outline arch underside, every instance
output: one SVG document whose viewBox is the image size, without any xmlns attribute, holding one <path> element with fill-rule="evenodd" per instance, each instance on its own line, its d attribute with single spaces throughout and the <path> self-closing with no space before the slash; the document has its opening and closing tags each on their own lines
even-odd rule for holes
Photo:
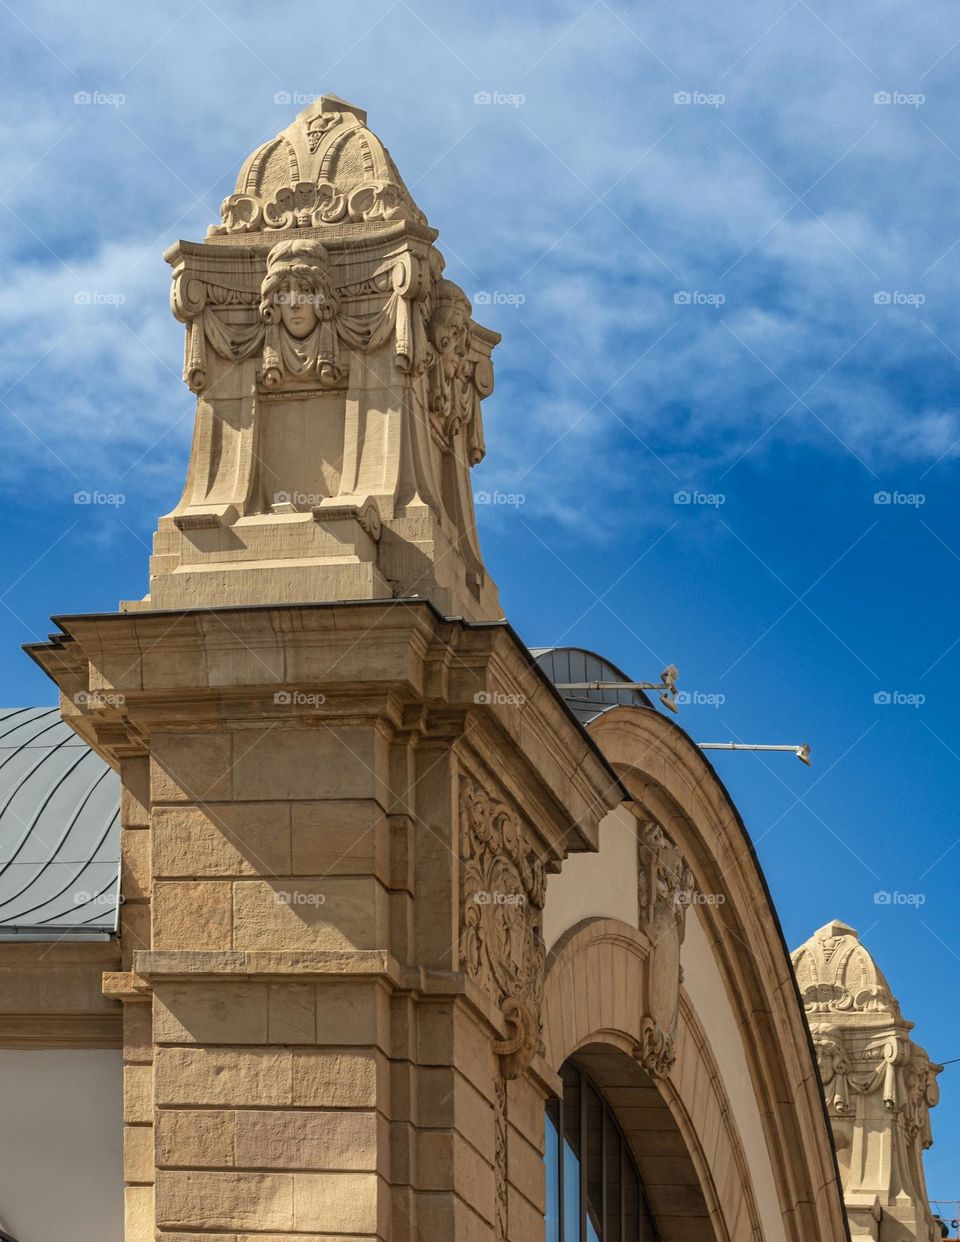
<svg viewBox="0 0 960 1242">
<path fill-rule="evenodd" d="M 592 1077 L 614 1114 L 630 1146 L 663 1242 L 734 1242 L 762 1237 L 748 1171 L 728 1101 L 698 1020 L 683 997 L 678 1025 L 676 1072 L 666 1080 L 653 1080 L 634 1056 L 641 1034 L 643 979 L 649 948 L 641 932 L 615 920 L 597 920 L 581 925 L 562 940 L 549 961 L 544 999 L 544 1036 L 547 1062 L 557 1070 L 571 1056 Z"/>
</svg>

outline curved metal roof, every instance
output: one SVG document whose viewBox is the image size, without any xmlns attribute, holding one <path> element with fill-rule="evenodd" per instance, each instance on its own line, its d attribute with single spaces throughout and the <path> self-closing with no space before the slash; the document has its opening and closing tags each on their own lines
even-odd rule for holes
<svg viewBox="0 0 960 1242">
<path fill-rule="evenodd" d="M 559 687 L 565 683 L 604 681 L 627 682 L 633 680 L 614 664 L 594 652 L 578 647 L 554 647 L 550 648 L 530 648 L 531 654 L 550 680 Z M 559 692 L 578 721 L 584 726 L 608 708 L 619 705 L 653 707 L 651 701 L 643 691 L 622 689 L 565 690 L 560 688 Z"/>
<path fill-rule="evenodd" d="M 0 938 L 111 934 L 116 931 L 119 859 L 119 777 L 61 720 L 58 708 L 0 709 Z"/>
</svg>

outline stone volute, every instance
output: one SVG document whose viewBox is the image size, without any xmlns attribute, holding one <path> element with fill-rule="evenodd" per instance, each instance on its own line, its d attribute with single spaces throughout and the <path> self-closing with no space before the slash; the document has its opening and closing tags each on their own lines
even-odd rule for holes
<svg viewBox="0 0 960 1242">
<path fill-rule="evenodd" d="M 930 1213 L 921 1154 L 932 1143 L 929 1110 L 940 1098 L 936 1078 L 941 1069 L 909 1036 L 914 1024 L 905 1020 L 888 983 L 854 929 L 836 919 L 819 930 L 791 956 L 815 1049 L 827 1107 L 834 1133 L 852 1235 L 887 1242 L 936 1242 L 941 1235 Z"/>
<path fill-rule="evenodd" d="M 364 110 L 326 94 L 249 157 L 204 243 L 178 242 L 165 256 L 173 268 L 172 310 L 186 329 L 184 380 L 197 397 L 196 424 L 185 489 L 177 506 L 158 522 L 147 599 L 124 607 L 134 609 L 423 597 L 445 614 L 494 621 L 501 616 L 496 588 L 484 569 L 477 536 L 469 471 L 485 455 L 480 403 L 494 388 L 490 354 L 500 336 L 474 322 L 464 291 L 445 278 L 435 233 L 414 203 L 385 147 L 368 128 Z"/>
</svg>

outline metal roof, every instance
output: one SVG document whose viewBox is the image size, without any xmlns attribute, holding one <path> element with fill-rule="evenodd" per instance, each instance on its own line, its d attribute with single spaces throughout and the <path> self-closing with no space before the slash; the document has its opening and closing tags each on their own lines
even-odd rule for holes
<svg viewBox="0 0 960 1242">
<path fill-rule="evenodd" d="M 61 720 L 58 708 L 0 709 L 0 939 L 19 937 L 30 939 L 109 935 L 116 931 L 119 863 L 119 777 Z"/>
<path fill-rule="evenodd" d="M 559 687 L 565 683 L 592 682 L 628 682 L 633 680 L 611 662 L 594 652 L 578 647 L 555 647 L 551 648 L 530 648 L 531 654 L 550 680 Z M 568 690 L 560 689 L 559 692 L 578 721 L 584 726 L 611 706 L 624 705 L 652 708 L 653 704 L 642 690 L 616 689 Z"/>
</svg>

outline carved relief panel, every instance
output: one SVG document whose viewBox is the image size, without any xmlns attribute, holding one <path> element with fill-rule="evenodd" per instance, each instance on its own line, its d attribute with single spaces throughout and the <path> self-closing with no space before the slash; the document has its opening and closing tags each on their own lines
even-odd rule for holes
<svg viewBox="0 0 960 1242">
<path fill-rule="evenodd" d="M 686 913 L 694 894 L 693 874 L 679 850 L 656 821 L 638 822 L 638 866 L 640 926 L 646 933 L 651 945 L 646 981 L 645 1010 L 636 1055 L 645 1068 L 655 1076 L 666 1077 L 675 1062 L 675 1041 L 681 979 L 680 950 L 684 935 Z"/>
<path fill-rule="evenodd" d="M 520 1074 L 541 1046 L 541 1010 L 545 955 L 541 924 L 545 885 L 542 862 L 531 851 L 525 833 L 514 812 L 506 804 L 490 796 L 473 777 L 461 773 L 459 799 L 461 895 L 461 966 L 500 1008 L 512 1029 L 511 1037 L 496 1046 L 505 1078 Z"/>
</svg>

